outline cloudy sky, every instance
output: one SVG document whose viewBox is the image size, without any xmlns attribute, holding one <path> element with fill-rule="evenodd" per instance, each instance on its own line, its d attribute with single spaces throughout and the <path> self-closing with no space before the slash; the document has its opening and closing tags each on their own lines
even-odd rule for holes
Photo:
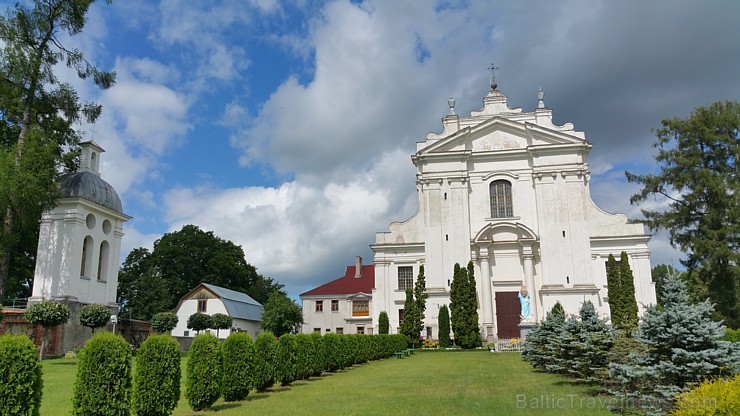
<svg viewBox="0 0 740 416">
<path fill-rule="evenodd" d="M 558 124 L 572 122 L 594 146 L 590 157 L 593 199 L 605 210 L 637 217 L 640 211 L 627 201 L 636 188 L 624 181 L 624 169 L 643 173 L 654 169 L 651 128 L 658 127 L 662 117 L 687 116 L 694 107 L 740 96 L 740 2 L 730 1 L 417 1 L 371 1 L 253 0 L 249 1 L 127 0 L 93 5 L 84 33 L 68 42 L 87 52 L 88 57 L 103 69 L 117 71 L 117 86 L 104 92 L 68 76 L 83 97 L 102 103 L 105 113 L 96 125 L 80 127 L 106 150 L 100 171 L 122 196 L 125 212 L 135 218 L 126 225 L 122 258 L 134 247 L 150 247 L 162 234 L 192 223 L 243 246 L 247 261 L 286 286 L 292 296 L 337 277 L 360 255 L 371 263 L 375 231 L 386 231 L 390 222 L 408 219 L 418 208 L 411 153 L 429 131 L 439 132 L 449 96 L 455 96 L 459 115 L 481 108 L 490 75 L 486 68 L 495 61 L 499 89 L 509 97 L 510 104 L 532 112 L 540 86 Z M 676 262 L 679 257 L 659 234 L 651 244 L 653 264 Z"/>
</svg>

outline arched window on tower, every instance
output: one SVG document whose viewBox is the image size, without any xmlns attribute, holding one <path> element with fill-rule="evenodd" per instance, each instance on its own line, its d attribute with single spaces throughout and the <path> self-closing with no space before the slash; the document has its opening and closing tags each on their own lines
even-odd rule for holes
<svg viewBox="0 0 740 416">
<path fill-rule="evenodd" d="M 99 258 L 98 265 L 98 281 L 105 282 L 107 281 L 108 262 L 110 249 L 108 241 L 103 241 L 100 246 Z"/>
<path fill-rule="evenodd" d="M 511 183 L 505 180 L 497 180 L 492 182 L 491 183 L 489 189 L 490 193 L 491 215 L 492 218 L 508 218 L 513 217 L 513 204 Z"/>
<path fill-rule="evenodd" d="M 81 268 L 80 272 L 81 276 L 89 278 L 91 276 L 93 259 L 92 260 L 93 246 L 93 240 L 91 236 L 86 236 L 83 242 Z"/>
</svg>

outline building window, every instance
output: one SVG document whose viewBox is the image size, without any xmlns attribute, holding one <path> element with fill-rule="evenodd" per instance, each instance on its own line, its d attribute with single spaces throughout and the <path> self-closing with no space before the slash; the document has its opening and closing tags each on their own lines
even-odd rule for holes
<svg viewBox="0 0 740 416">
<path fill-rule="evenodd" d="M 319 313 L 322 312 L 323 312 L 323 301 L 316 301 L 315 304 L 315 312 Z"/>
<path fill-rule="evenodd" d="M 331 303 L 331 311 L 334 312 L 338 312 L 339 310 L 339 301 L 337 300 L 332 300 Z"/>
<path fill-rule="evenodd" d="M 398 289 L 404 291 L 408 289 L 413 289 L 413 266 L 399 266 L 398 269 Z"/>
<path fill-rule="evenodd" d="M 365 327 L 363 326 L 358 326 L 357 329 L 357 334 L 365 334 Z"/>
<path fill-rule="evenodd" d="M 98 281 L 105 282 L 107 281 L 108 264 L 109 254 L 110 249 L 108 241 L 103 241 L 100 246 L 99 258 L 98 267 Z"/>
<path fill-rule="evenodd" d="M 326 328 L 325 333 L 331 333 L 331 329 L 330 328 Z"/>
<path fill-rule="evenodd" d="M 343 327 L 337 327 L 335 331 L 336 334 L 343 334 Z"/>
<path fill-rule="evenodd" d="M 315 333 L 319 333 L 320 335 L 321 331 L 321 328 L 313 328 L 313 332 Z"/>
<path fill-rule="evenodd" d="M 511 183 L 503 180 L 492 181 L 489 188 L 490 192 L 491 218 L 508 218 L 513 217 L 513 205 Z"/>
<path fill-rule="evenodd" d="M 403 321 L 404 315 L 404 309 L 399 309 L 398 314 L 399 319 L 399 323 Z"/>
<path fill-rule="evenodd" d="M 207 299 L 198 299 L 197 302 L 197 313 L 206 313 L 207 309 Z"/>
<path fill-rule="evenodd" d="M 189 330 L 185 330 L 183 333 L 183 336 L 188 337 L 189 337 L 190 333 L 190 331 Z"/>
<path fill-rule="evenodd" d="M 365 300 L 357 300 L 352 302 L 352 316 L 369 316 L 369 301 Z"/>
<path fill-rule="evenodd" d="M 92 265 L 93 261 L 92 257 L 93 251 L 93 240 L 91 236 L 86 236 L 83 242 L 82 256 L 81 265 L 81 276 L 90 277 L 92 273 Z"/>
</svg>

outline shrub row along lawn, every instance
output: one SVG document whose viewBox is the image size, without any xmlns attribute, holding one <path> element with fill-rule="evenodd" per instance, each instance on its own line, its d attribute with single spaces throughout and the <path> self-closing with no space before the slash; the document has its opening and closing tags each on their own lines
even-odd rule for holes
<svg viewBox="0 0 740 416">
<path fill-rule="evenodd" d="M 577 385 L 560 376 L 536 372 L 515 353 L 490 353 L 486 351 L 418 351 L 415 355 L 399 360 L 394 358 L 369 363 L 331 374 L 295 382 L 290 387 L 275 387 L 264 393 L 252 392 L 244 402 L 216 402 L 212 411 L 196 412 L 190 410 L 183 393 L 174 414 L 178 416 L 212 414 L 220 416 L 273 414 L 278 415 L 329 414 L 354 415 L 416 415 L 420 414 L 457 415 L 576 414 L 610 414 L 605 406 L 610 403 L 608 397 L 594 395 L 588 387 Z M 41 409 L 41 416 L 67 415 L 71 411 L 72 386 L 76 369 L 76 360 L 56 359 L 43 362 L 44 392 Z M 182 360 L 183 392 L 186 360 Z"/>
</svg>

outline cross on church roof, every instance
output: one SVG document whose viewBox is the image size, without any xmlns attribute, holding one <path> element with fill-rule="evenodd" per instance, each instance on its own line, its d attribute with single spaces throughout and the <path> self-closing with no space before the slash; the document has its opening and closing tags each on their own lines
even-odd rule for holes
<svg viewBox="0 0 740 416">
<path fill-rule="evenodd" d="M 490 85 L 492 90 L 496 90 L 497 86 L 497 84 L 495 80 L 495 70 L 500 69 L 492 62 L 488 68 L 487 69 L 492 72 L 491 73 L 491 78 Z"/>
</svg>

